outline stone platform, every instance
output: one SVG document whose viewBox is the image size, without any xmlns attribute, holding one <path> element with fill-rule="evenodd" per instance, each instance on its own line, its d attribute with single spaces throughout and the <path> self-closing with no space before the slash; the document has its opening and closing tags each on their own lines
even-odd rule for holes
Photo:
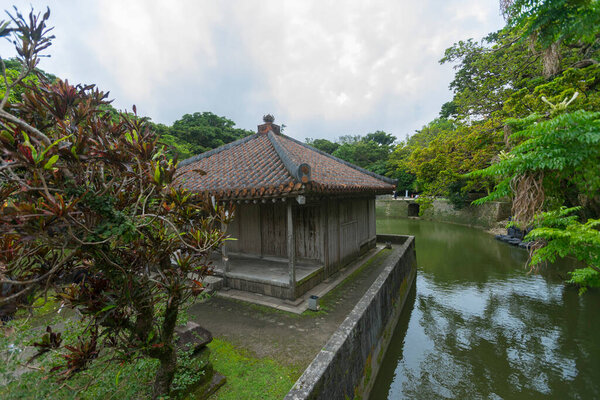
<svg viewBox="0 0 600 400">
<path fill-rule="evenodd" d="M 254 292 L 227 287 L 219 284 L 220 289 L 215 294 L 220 297 L 238 300 L 261 305 L 296 314 L 301 314 L 308 309 L 308 299 L 312 296 L 322 297 L 342 282 L 351 274 L 372 258 L 384 248 L 384 244 L 378 244 L 375 248 L 371 250 L 359 257 L 353 262 L 342 268 L 338 272 L 308 289 L 294 300 L 289 300 Z M 250 263 L 245 266 L 241 263 L 238 266 L 237 274 L 232 275 L 239 278 L 243 277 L 247 279 L 264 280 L 264 275 L 256 276 L 261 272 L 262 264 Z M 322 271 L 322 267 L 305 265 L 300 279 L 297 274 L 298 285 L 308 281 L 317 274 Z M 278 280 L 266 283 L 271 284 L 282 283 L 281 272 L 282 265 L 270 265 L 274 270 L 268 274 Z M 236 278 L 228 278 L 229 281 Z"/>
<path fill-rule="evenodd" d="M 220 259 L 213 259 L 214 275 L 223 278 L 223 287 L 284 299 L 295 299 L 308 291 L 324 279 L 324 266 L 312 260 L 297 260 L 295 265 L 296 281 L 295 288 L 289 285 L 289 266 L 287 258 L 269 257 L 257 257 L 235 254 L 229 254 L 228 270 L 225 274 L 224 262 Z"/>
<path fill-rule="evenodd" d="M 229 269 L 227 277 L 246 280 L 254 282 L 266 283 L 278 286 L 289 286 L 289 268 L 288 259 L 272 257 L 254 258 L 232 255 L 229 258 Z M 298 261 L 295 266 L 296 280 L 299 283 L 314 273 L 319 271 L 324 266 L 308 261 Z M 224 270 L 223 262 L 220 260 L 214 260 L 214 271 L 216 276 L 223 276 Z"/>
</svg>

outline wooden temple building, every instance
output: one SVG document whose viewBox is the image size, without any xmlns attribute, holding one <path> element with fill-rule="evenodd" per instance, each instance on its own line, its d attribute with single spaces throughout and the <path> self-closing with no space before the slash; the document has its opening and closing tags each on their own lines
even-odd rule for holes
<svg viewBox="0 0 600 400">
<path fill-rule="evenodd" d="M 294 300 L 336 272 L 347 263 L 376 245 L 375 213 L 375 195 L 392 193 L 396 181 L 363 169 L 282 134 L 279 126 L 274 124 L 273 116 L 267 115 L 255 134 L 180 162 L 176 182 L 190 190 L 214 195 L 221 201 L 236 202 L 235 216 L 227 231 L 236 241 L 229 241 L 222 249 L 220 259 L 215 262 L 215 273 L 224 277 L 226 287 Z M 205 176 L 193 171 L 198 169 L 205 171 Z"/>
</svg>

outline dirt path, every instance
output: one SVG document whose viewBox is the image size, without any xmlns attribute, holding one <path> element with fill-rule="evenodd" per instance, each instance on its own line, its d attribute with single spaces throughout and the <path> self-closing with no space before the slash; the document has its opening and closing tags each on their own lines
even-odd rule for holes
<svg viewBox="0 0 600 400">
<path fill-rule="evenodd" d="M 212 332 L 215 337 L 224 339 L 260 358 L 267 357 L 285 365 L 298 367 L 303 369 L 309 364 L 380 273 L 391 251 L 385 249 L 368 261 L 339 285 L 320 300 L 324 310 L 315 313 L 308 311 L 301 315 L 292 314 L 261 306 L 219 297 L 213 297 L 204 302 L 193 305 L 190 309 L 190 319 L 200 324 Z"/>
</svg>

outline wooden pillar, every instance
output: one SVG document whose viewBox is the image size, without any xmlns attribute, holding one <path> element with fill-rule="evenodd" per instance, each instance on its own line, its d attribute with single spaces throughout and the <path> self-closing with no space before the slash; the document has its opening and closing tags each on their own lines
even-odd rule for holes
<svg viewBox="0 0 600 400">
<path fill-rule="evenodd" d="M 330 259 L 329 254 L 329 227 L 328 204 L 328 200 L 323 200 L 321 207 L 321 230 L 323 233 L 322 237 L 323 237 L 322 243 L 323 251 L 323 262 L 325 267 L 326 275 L 327 277 L 329 274 Z"/>
<path fill-rule="evenodd" d="M 342 216 L 341 209 L 343 200 L 339 200 L 336 205 L 337 221 L 337 237 L 336 242 L 337 246 L 337 254 L 338 266 L 342 266 L 342 262 L 341 239 L 341 234 Z"/>
<path fill-rule="evenodd" d="M 295 267 L 295 242 L 293 220 L 293 212 L 292 203 L 290 200 L 287 204 L 287 246 L 289 269 L 289 279 L 290 295 L 291 299 L 295 299 L 296 280 Z"/>
<path fill-rule="evenodd" d="M 228 242 L 223 242 L 221 246 L 221 250 L 223 267 L 223 272 L 224 286 L 228 286 L 227 278 L 229 273 L 229 261 L 228 252 L 226 244 Z M 222 223 L 221 228 L 223 232 L 227 232 L 227 224 Z"/>
</svg>

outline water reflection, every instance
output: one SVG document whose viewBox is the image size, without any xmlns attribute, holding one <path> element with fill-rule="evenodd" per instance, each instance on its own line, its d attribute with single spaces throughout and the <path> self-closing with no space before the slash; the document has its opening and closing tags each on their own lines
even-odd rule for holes
<svg viewBox="0 0 600 400">
<path fill-rule="evenodd" d="M 417 281 L 400 320 L 371 397 L 375 399 L 420 398 L 424 399 L 447 398 L 491 399 L 538 398 L 600 398 L 600 342 L 597 338 L 600 327 L 598 315 L 600 297 L 597 292 L 579 298 L 576 290 L 562 284 L 568 265 L 555 265 L 542 275 L 529 275 L 523 266 L 527 256 L 526 251 L 495 241 L 490 235 L 473 229 L 452 225 L 401 219 L 378 221 L 378 233 L 408 233 L 416 236 L 418 267 Z"/>
</svg>

